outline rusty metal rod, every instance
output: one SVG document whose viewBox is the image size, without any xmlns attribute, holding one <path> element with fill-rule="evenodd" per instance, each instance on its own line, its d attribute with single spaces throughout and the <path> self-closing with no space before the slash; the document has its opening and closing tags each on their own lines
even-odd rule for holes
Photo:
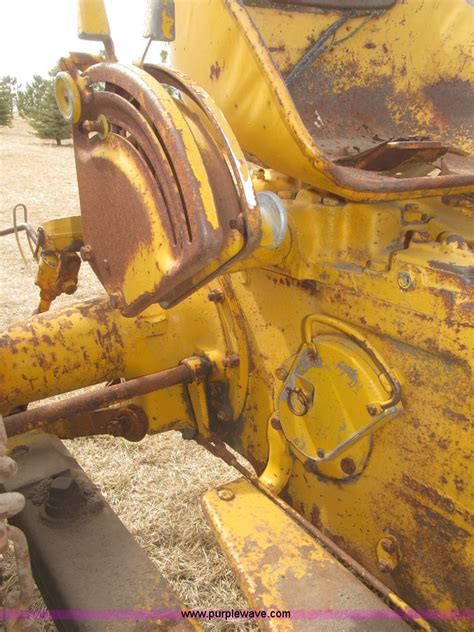
<svg viewBox="0 0 474 632">
<path fill-rule="evenodd" d="M 92 411 L 119 402 L 179 384 L 184 384 L 207 376 L 211 369 L 211 364 L 206 358 L 195 357 L 184 360 L 176 367 L 96 390 L 36 408 L 5 417 L 4 422 L 8 437 L 35 429 L 44 425 L 44 421 L 51 422 L 83 412 Z"/>
</svg>

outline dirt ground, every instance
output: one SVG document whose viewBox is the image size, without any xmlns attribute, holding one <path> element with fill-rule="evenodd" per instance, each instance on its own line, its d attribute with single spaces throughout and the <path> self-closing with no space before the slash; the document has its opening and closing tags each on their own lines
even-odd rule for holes
<svg viewBox="0 0 474 632">
<path fill-rule="evenodd" d="M 238 473 L 191 441 L 184 441 L 179 433 L 171 432 L 147 438 L 138 444 L 131 444 L 122 439 L 102 438 L 77 439 L 66 443 L 68 448 L 97 485 L 126 526 L 172 585 L 184 604 L 193 608 L 248 608 L 246 602 L 236 583 L 229 565 L 217 546 L 200 506 L 200 497 L 205 490 L 233 479 Z M 17 118 L 12 128 L 0 127 L 0 228 L 12 225 L 12 207 L 20 201 L 27 205 L 29 222 L 36 226 L 44 220 L 79 213 L 79 206 L 72 146 L 68 140 L 62 148 L 37 139 L 23 120 Z M 34 284 L 35 263 L 31 257 L 28 270 L 21 259 L 13 236 L 0 237 L 0 331 L 15 322 L 29 317 L 37 306 L 38 290 Z M 53 309 L 92 297 L 102 290 L 88 266 L 82 265 L 79 288 L 74 296 L 61 296 L 53 305 Z M 0 572 L 3 566 L 3 584 L 0 589 L 0 603 L 5 592 L 13 587 L 15 580 L 11 556 L 6 556 L 0 563 Z M 207 630 L 225 630 L 248 631 L 258 629 L 252 624 L 215 622 L 206 626 Z M 55 630 L 51 623 L 43 623 L 42 630 Z M 43 608 L 39 594 L 34 607 Z"/>
</svg>

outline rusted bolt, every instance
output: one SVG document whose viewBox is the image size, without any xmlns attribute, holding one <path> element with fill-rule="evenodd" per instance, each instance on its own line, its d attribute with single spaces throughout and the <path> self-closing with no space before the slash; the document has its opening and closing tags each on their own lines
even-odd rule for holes
<svg viewBox="0 0 474 632">
<path fill-rule="evenodd" d="M 110 295 L 110 303 L 112 307 L 114 309 L 119 307 L 121 303 L 121 298 L 119 294 L 115 293 Z"/>
<path fill-rule="evenodd" d="M 380 544 L 384 551 L 388 553 L 392 554 L 396 552 L 396 546 L 393 540 L 389 538 L 382 538 L 380 542 Z"/>
<path fill-rule="evenodd" d="M 398 275 L 398 284 L 401 289 L 405 291 L 410 289 L 414 286 L 414 281 L 410 273 L 408 272 L 400 272 Z"/>
<path fill-rule="evenodd" d="M 122 436 L 128 430 L 130 425 L 129 418 L 125 415 L 121 415 L 117 418 L 112 420 L 107 424 L 106 429 L 107 433 L 113 436 L 117 437 Z"/>
<path fill-rule="evenodd" d="M 82 129 L 88 133 L 93 132 L 98 132 L 101 130 L 101 126 L 99 122 L 96 120 L 85 120 L 82 124 Z"/>
<path fill-rule="evenodd" d="M 215 303 L 223 303 L 225 300 L 225 296 L 222 290 L 218 289 L 214 290 L 213 290 L 208 293 L 208 300 Z"/>
<path fill-rule="evenodd" d="M 367 404 L 367 410 L 370 416 L 376 416 L 378 412 L 377 407 L 373 405 L 369 404 L 368 406 Z"/>
<path fill-rule="evenodd" d="M 287 369 L 283 367 L 278 367 L 275 372 L 277 379 L 279 379 L 281 381 L 285 381 L 285 380 L 288 376 L 288 371 Z"/>
<path fill-rule="evenodd" d="M 83 503 L 83 499 L 80 488 L 76 480 L 69 476 L 60 476 L 53 479 L 50 484 L 47 497 L 44 503 L 44 511 L 47 517 L 51 519 L 63 520 L 69 518 L 73 518 Z"/>
<path fill-rule="evenodd" d="M 49 487 L 49 496 L 57 498 L 66 498 L 73 490 L 77 489 L 77 482 L 69 476 L 60 476 L 53 479 Z"/>
<path fill-rule="evenodd" d="M 240 358 L 238 354 L 236 353 L 232 353 L 228 355 L 223 359 L 223 364 L 224 368 L 235 368 L 239 366 L 240 362 Z"/>
<path fill-rule="evenodd" d="M 232 500 L 235 497 L 233 492 L 231 490 L 227 489 L 224 488 L 217 491 L 218 496 L 221 500 L 228 501 Z"/>
<path fill-rule="evenodd" d="M 282 428 L 281 419 L 276 415 L 272 417 L 271 422 L 272 427 L 276 430 L 281 430 Z"/>
<path fill-rule="evenodd" d="M 318 448 L 316 451 L 318 458 L 324 458 L 325 454 L 324 450 L 322 448 Z"/>
<path fill-rule="evenodd" d="M 341 460 L 340 465 L 341 469 L 344 473 L 348 475 L 352 475 L 356 470 L 356 466 L 355 463 L 352 458 L 346 457 Z"/>
<path fill-rule="evenodd" d="M 89 245 L 85 245 L 80 248 L 80 254 L 81 258 L 84 262 L 89 261 L 93 258 L 93 251 L 91 246 Z"/>
</svg>

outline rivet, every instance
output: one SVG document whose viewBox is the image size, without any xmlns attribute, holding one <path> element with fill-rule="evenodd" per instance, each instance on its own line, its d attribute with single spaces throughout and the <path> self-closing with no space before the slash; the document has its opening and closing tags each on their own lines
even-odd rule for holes
<svg viewBox="0 0 474 632">
<path fill-rule="evenodd" d="M 227 489 L 224 488 L 217 491 L 218 496 L 221 500 L 228 501 L 232 500 L 235 497 L 233 492 L 231 490 Z"/>
<path fill-rule="evenodd" d="M 355 463 L 353 459 L 348 457 L 346 457 L 341 460 L 340 465 L 341 469 L 345 474 L 350 475 L 354 474 L 357 468 Z"/>
<path fill-rule="evenodd" d="M 277 430 L 281 430 L 282 428 L 281 421 L 279 417 L 275 415 L 275 416 L 272 417 L 271 422 L 272 427 Z"/>
</svg>

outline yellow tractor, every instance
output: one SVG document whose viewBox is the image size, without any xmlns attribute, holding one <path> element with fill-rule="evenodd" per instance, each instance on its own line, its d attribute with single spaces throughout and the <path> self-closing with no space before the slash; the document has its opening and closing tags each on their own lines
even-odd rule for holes
<svg viewBox="0 0 474 632">
<path fill-rule="evenodd" d="M 25 505 L 0 535 L 18 539 L 21 592 L 8 625 L 18 625 L 32 586 L 21 528 L 28 538 L 34 575 L 52 612 L 129 611 L 158 613 L 135 627 L 121 620 L 54 617 L 60 630 L 184 629 L 200 625 L 197 618 L 172 615 L 182 606 L 59 440 L 105 433 L 137 441 L 147 434 L 178 430 L 236 467 L 242 477 L 203 496 L 205 512 L 253 610 L 267 613 L 258 621 L 265 630 L 473 630 L 474 622 L 473 244 L 474 240 L 473 77 L 472 41 L 474 5 L 466 0 L 160 0 L 148 3 L 147 40 L 166 42 L 169 64 L 152 62 L 151 46 L 132 67 L 117 62 L 103 2 L 80 0 L 79 36 L 103 42 L 104 57 L 75 52 L 62 60 L 55 86 L 58 106 L 72 129 L 82 215 L 45 222 L 36 232 L 21 224 L 36 243 L 41 313 L 6 330 L 0 338 L 0 408 L 9 440 L 2 473 L 11 515 Z M 104 295 L 65 309 L 47 311 L 58 294 L 75 292 L 81 261 L 91 266 L 105 290 Z M 102 385 L 43 405 L 37 401 L 93 385 Z"/>
</svg>

